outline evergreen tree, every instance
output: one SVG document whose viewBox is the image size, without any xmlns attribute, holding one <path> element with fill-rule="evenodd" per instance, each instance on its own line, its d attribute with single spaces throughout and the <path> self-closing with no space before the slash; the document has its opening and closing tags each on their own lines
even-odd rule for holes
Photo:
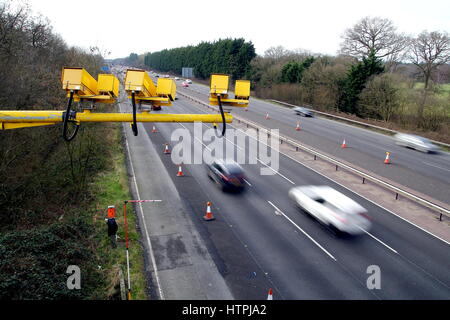
<svg viewBox="0 0 450 320">
<path fill-rule="evenodd" d="M 383 62 L 375 56 L 375 52 L 372 50 L 368 57 L 364 57 L 362 61 L 352 66 L 348 72 L 347 77 L 342 86 L 342 95 L 339 104 L 340 110 L 346 112 L 355 114 L 359 116 L 363 114 L 358 107 L 359 96 L 369 79 L 374 75 L 382 73 L 384 70 Z"/>
<path fill-rule="evenodd" d="M 223 39 L 212 43 L 206 42 L 202 42 L 196 46 L 192 46 L 170 49 L 166 49 L 158 52 L 148 53 L 145 57 L 144 61 L 147 66 L 164 72 L 171 71 L 177 74 L 181 72 L 182 67 L 193 67 L 196 76 L 204 79 L 210 76 L 211 73 L 222 73 L 229 74 L 235 79 L 243 78 L 249 74 L 250 70 L 250 62 L 256 55 L 254 47 L 251 42 L 247 42 L 242 38 L 238 39 Z"/>
</svg>

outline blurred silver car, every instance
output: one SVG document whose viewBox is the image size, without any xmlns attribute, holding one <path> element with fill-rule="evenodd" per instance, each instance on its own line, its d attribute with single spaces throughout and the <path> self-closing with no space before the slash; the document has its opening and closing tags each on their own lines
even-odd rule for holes
<svg viewBox="0 0 450 320">
<path fill-rule="evenodd" d="M 354 235 L 361 234 L 369 230 L 372 224 L 371 219 L 367 214 L 367 210 L 353 200 L 329 186 L 301 186 L 292 188 L 289 192 L 289 197 L 294 200 L 299 207 L 311 215 L 316 219 L 337 233 L 344 233 Z"/>
<path fill-rule="evenodd" d="M 401 133 L 397 133 L 394 137 L 396 145 L 407 147 L 426 153 L 431 152 L 436 152 L 440 150 L 440 148 L 433 144 L 427 139 L 426 138 L 415 135 Z"/>
</svg>

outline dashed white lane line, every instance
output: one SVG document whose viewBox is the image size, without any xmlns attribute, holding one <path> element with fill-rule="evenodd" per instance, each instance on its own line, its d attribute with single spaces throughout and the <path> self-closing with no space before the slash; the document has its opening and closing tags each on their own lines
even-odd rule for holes
<svg viewBox="0 0 450 320">
<path fill-rule="evenodd" d="M 279 214 L 283 216 L 292 224 L 306 236 L 323 251 L 330 257 L 335 261 L 337 261 L 337 259 L 332 255 L 316 241 L 307 233 L 301 228 L 293 221 L 287 216 L 270 201 L 267 202 L 279 213 Z"/>
<path fill-rule="evenodd" d="M 424 163 L 433 167 L 443 170 L 448 171 L 450 172 L 450 170 L 446 168 L 441 167 L 430 163 L 428 162 L 422 161 L 422 163 Z"/>
<path fill-rule="evenodd" d="M 327 176 L 306 164 L 301 162 L 287 154 L 280 151 L 279 152 L 288 158 L 311 170 L 316 173 L 333 182 L 364 199 L 369 202 L 379 207 L 389 213 L 421 230 L 426 233 L 435 238 L 438 239 L 447 244 L 450 245 L 450 242 L 438 236 L 416 224 L 399 215 L 376 202 L 351 189 L 348 187 Z M 245 133 L 242 129 L 238 129 L 236 130 L 241 131 Z M 256 139 L 249 135 L 250 138 Z M 234 126 L 230 125 L 231 127 L 235 128 Z M 201 112 L 206 113 L 202 110 Z"/>
<path fill-rule="evenodd" d="M 374 236 L 370 233 L 366 231 L 361 228 L 360 228 L 362 231 L 380 243 L 386 247 L 390 250 L 397 254 L 398 254 L 398 252 L 379 239 Z"/>
<path fill-rule="evenodd" d="M 244 178 L 245 183 L 251 187 L 253 186 L 245 179 Z"/>
</svg>

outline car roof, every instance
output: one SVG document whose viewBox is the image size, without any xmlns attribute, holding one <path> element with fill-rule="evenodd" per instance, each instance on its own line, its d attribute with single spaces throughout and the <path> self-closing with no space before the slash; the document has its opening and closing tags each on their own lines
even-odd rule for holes
<svg viewBox="0 0 450 320">
<path fill-rule="evenodd" d="M 311 198 L 321 198 L 341 210 L 348 212 L 352 212 L 356 213 L 359 212 L 366 211 L 360 204 L 331 187 L 326 185 L 320 186 L 304 186 L 296 187 L 296 189 L 302 192 L 306 195 Z"/>
</svg>

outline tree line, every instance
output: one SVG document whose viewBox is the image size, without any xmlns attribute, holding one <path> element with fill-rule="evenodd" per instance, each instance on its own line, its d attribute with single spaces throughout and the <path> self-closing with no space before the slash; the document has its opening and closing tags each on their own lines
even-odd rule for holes
<svg viewBox="0 0 450 320">
<path fill-rule="evenodd" d="M 171 49 L 166 49 L 158 52 L 148 53 L 144 56 L 144 63 L 147 67 L 156 69 L 163 72 L 171 72 L 179 74 L 183 67 L 190 67 L 194 68 L 195 76 L 202 79 L 208 78 L 211 73 L 224 73 L 229 74 L 235 79 L 239 79 L 248 75 L 250 70 L 250 62 L 256 55 L 254 46 L 251 42 L 247 42 L 242 38 L 237 39 L 223 39 L 213 42 L 202 42 L 195 46 L 190 46 Z"/>
<path fill-rule="evenodd" d="M 405 128 L 437 131 L 450 137 L 449 127 L 450 121 L 450 93 L 445 84 L 449 82 L 450 74 L 450 40 L 447 32 L 433 31 L 424 31 L 416 36 L 409 36 L 398 32 L 392 21 L 378 17 L 366 17 L 344 32 L 338 55 L 332 56 L 316 54 L 303 50 L 288 50 L 281 46 L 269 48 L 263 55 L 255 57 L 251 62 L 250 76 L 256 96 L 281 100 L 297 104 L 304 104 L 320 110 L 350 113 L 359 117 L 393 122 Z"/>
</svg>

